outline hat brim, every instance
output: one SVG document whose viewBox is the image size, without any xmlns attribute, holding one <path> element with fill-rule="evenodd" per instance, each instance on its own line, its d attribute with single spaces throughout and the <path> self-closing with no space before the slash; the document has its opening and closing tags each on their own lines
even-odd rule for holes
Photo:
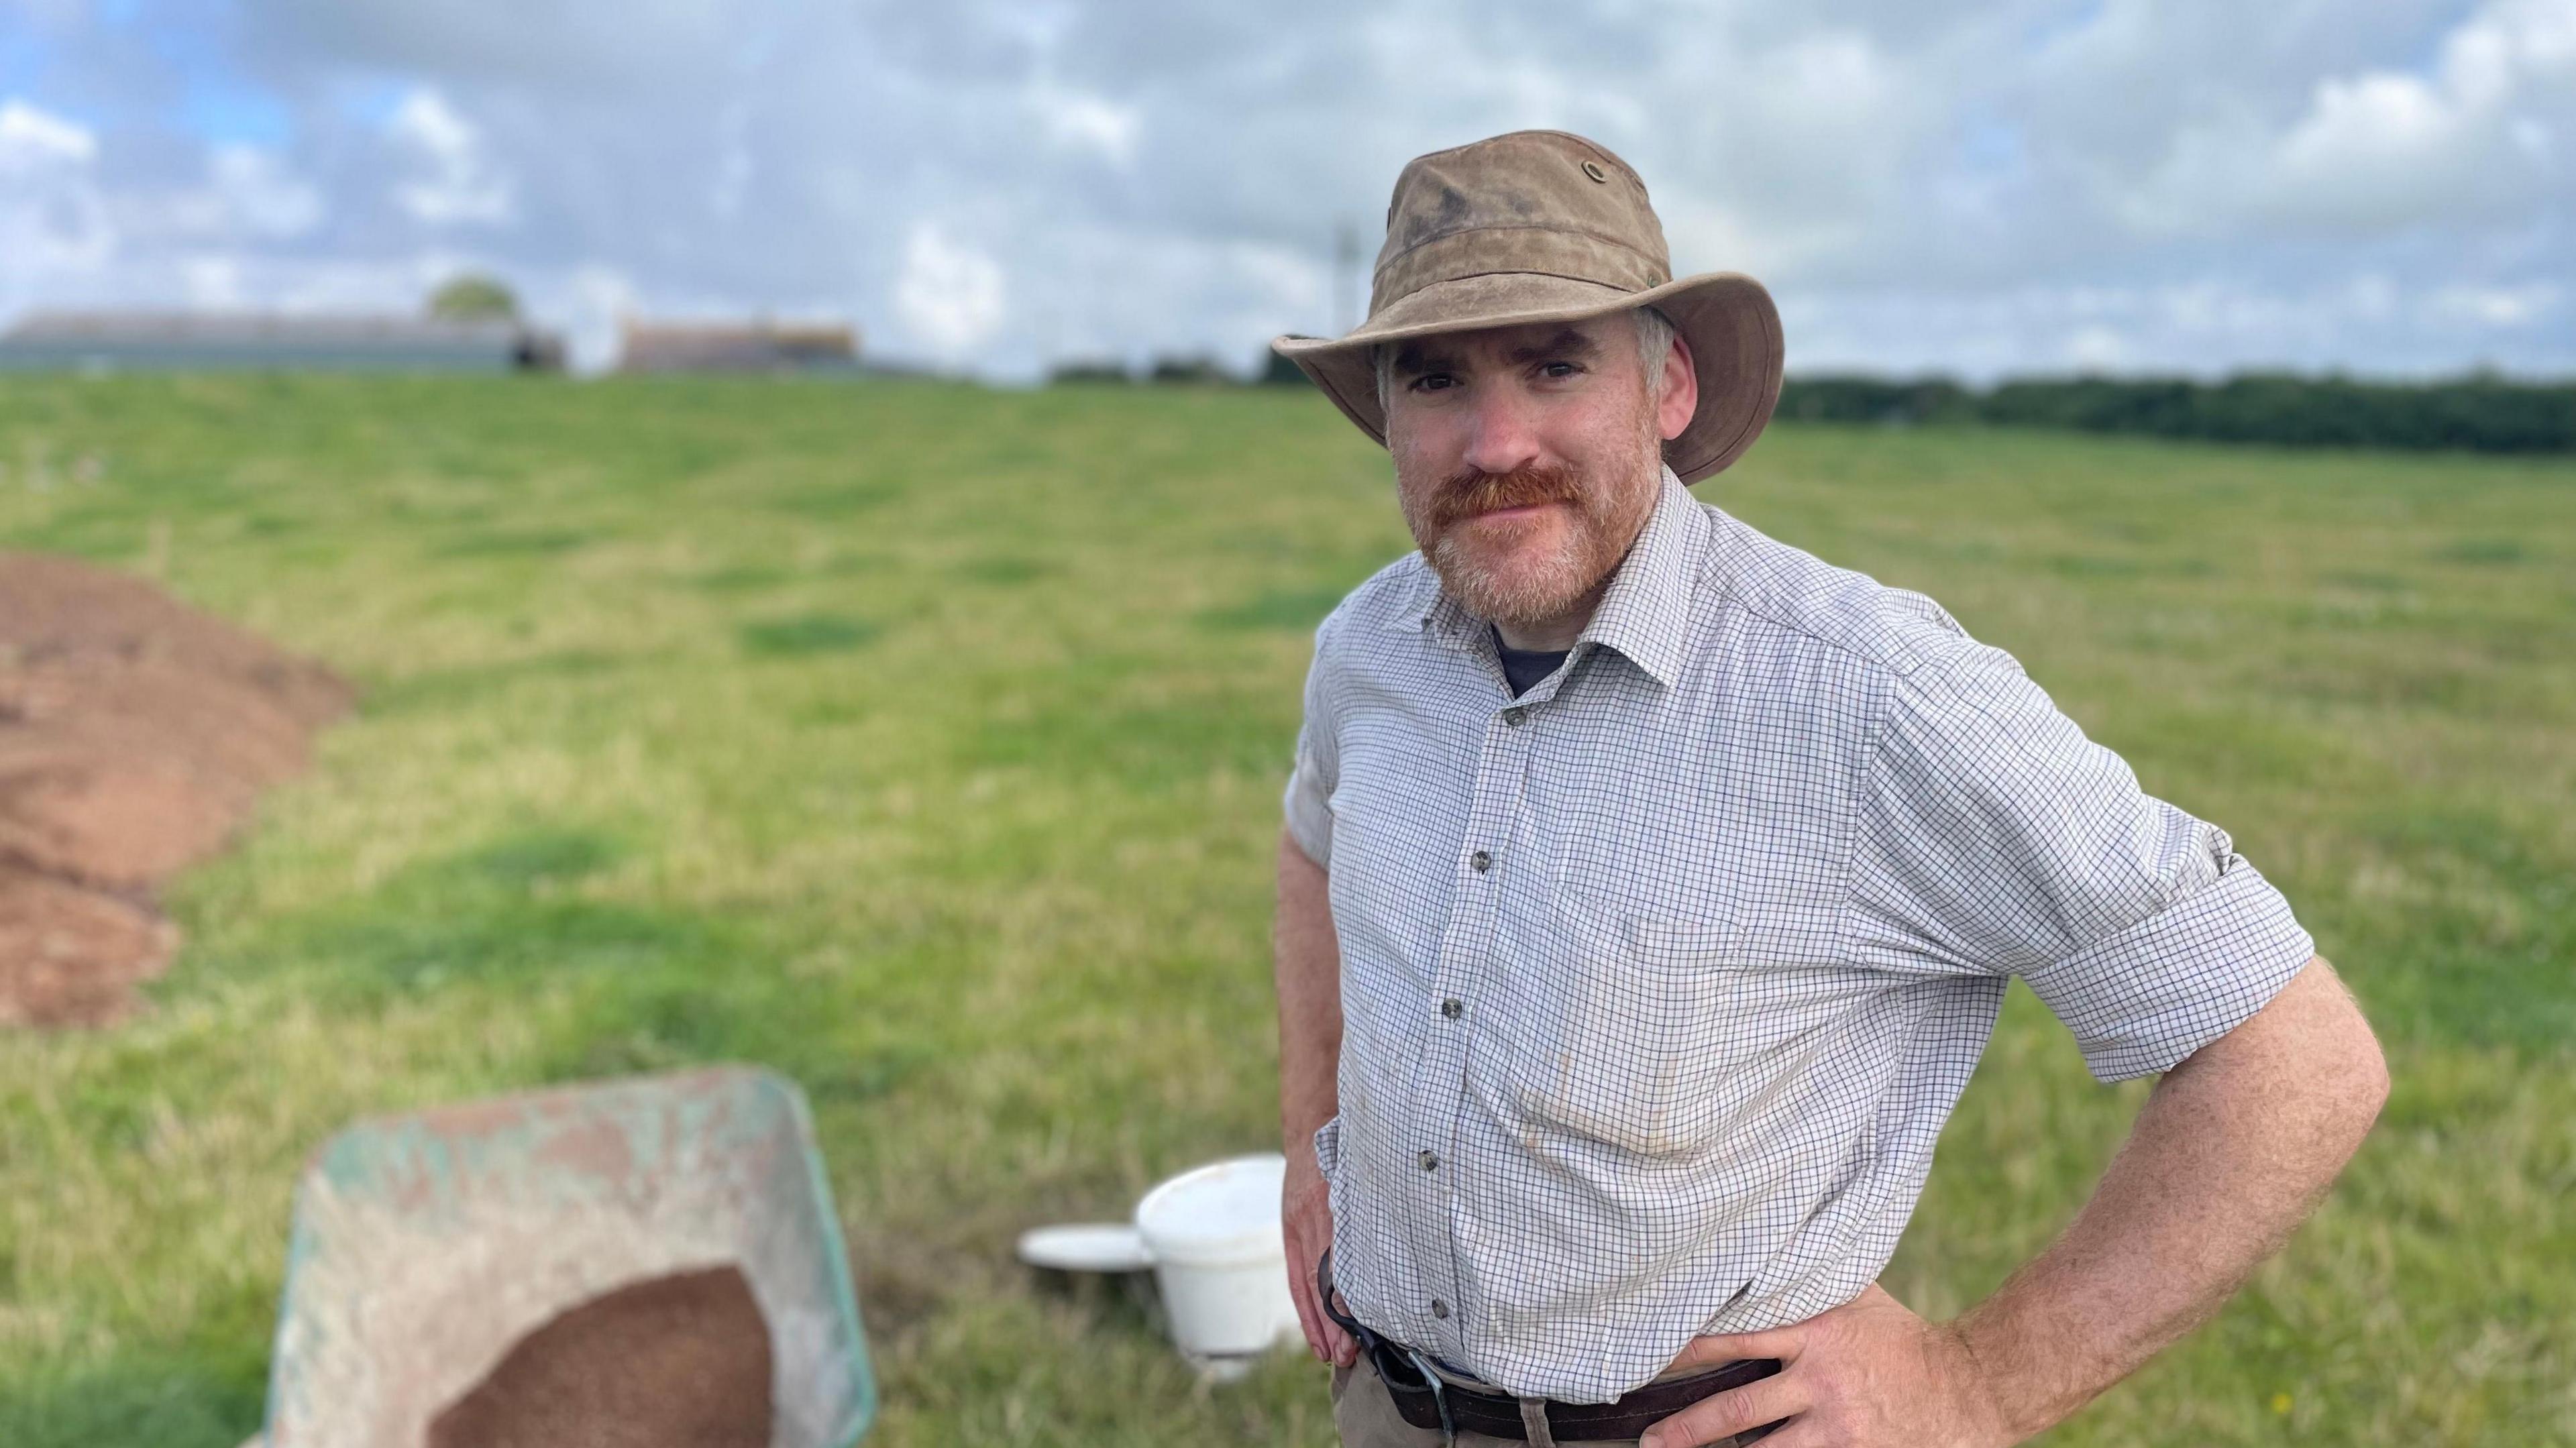
<svg viewBox="0 0 2576 1448">
<path fill-rule="evenodd" d="M 1592 282 L 1534 273 L 1489 274 L 1430 284 L 1391 304 L 1349 334 L 1337 339 L 1284 336 L 1274 340 L 1273 350 L 1298 365 L 1352 422 L 1384 446 L 1385 415 L 1379 403 L 1370 348 L 1428 335 L 1596 317 L 1639 306 L 1654 306 L 1672 321 L 1694 358 L 1699 391 L 1697 410 L 1681 433 L 1664 444 L 1665 459 L 1684 483 L 1696 482 L 1730 465 L 1753 444 L 1775 408 L 1783 376 L 1783 336 L 1776 308 L 1762 284 L 1738 272 L 1702 273 L 1639 292 Z"/>
</svg>

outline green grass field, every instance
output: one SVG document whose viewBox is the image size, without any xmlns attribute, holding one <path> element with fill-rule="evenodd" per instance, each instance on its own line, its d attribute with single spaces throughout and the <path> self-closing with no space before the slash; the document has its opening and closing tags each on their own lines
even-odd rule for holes
<svg viewBox="0 0 2576 1448">
<path fill-rule="evenodd" d="M 731 1058 L 771 1062 L 810 1092 L 847 1227 L 886 1403 L 872 1445 L 1331 1443 L 1323 1368 L 1286 1356 L 1240 1387 L 1204 1390 L 1126 1300 L 1038 1283 L 1009 1254 L 1026 1225 L 1125 1215 L 1139 1190 L 1175 1168 L 1276 1142 L 1267 872 L 1312 625 L 1345 589 L 1406 546 L 1382 456 L 1306 390 L 993 390 L 917 385 L 238 378 L 0 381 L 0 545 L 66 551 L 128 568 L 345 671 L 368 696 L 235 853 L 180 881 L 169 902 L 189 944 L 138 1020 L 108 1033 L 0 1036 L 0 1444 L 232 1446 L 257 1427 L 294 1176 L 305 1153 L 352 1115 L 549 1082 Z M 2322 1213 L 2218 1320 L 2049 1438 L 2061 1444 L 2576 1444 L 2576 462 L 2267 451 L 2010 433 L 1780 427 L 1700 494 L 1791 543 L 1939 598 L 1975 635 L 2006 648 L 2154 792 L 2219 823 L 2289 896 L 2381 1028 L 2397 1083 L 2381 1125 Z M 1919 1311 L 1951 1314 L 1985 1293 L 2078 1205 L 2144 1091 L 2094 1087 L 2061 1029 L 2018 987 L 1887 1282 Z"/>
</svg>

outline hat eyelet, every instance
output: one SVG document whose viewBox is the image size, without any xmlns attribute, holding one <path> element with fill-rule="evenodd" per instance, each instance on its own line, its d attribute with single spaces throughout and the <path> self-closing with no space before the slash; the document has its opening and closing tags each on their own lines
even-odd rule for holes
<svg viewBox="0 0 2576 1448">
<path fill-rule="evenodd" d="M 1581 169 L 1593 182 L 1606 184 L 1607 176 L 1604 170 L 1598 163 L 1587 160 L 1581 163 Z"/>
</svg>

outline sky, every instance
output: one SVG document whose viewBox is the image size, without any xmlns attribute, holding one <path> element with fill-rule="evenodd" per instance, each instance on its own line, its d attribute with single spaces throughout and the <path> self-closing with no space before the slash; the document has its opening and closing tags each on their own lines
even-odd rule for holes
<svg viewBox="0 0 2576 1448">
<path fill-rule="evenodd" d="M 1571 129 L 1616 150 L 1645 177 L 1679 271 L 1747 271 L 1780 302 L 1792 372 L 2217 374 L 2251 367 L 2417 377 L 2487 366 L 2522 375 L 2576 374 L 2576 0 L 2014 0 L 1972 7 L 1897 0 L 1695 5 L 1634 0 L 1306 0 L 1298 5 L 1048 0 L 0 0 L 0 324 L 34 307 L 156 306 L 414 310 L 437 281 L 469 269 L 498 274 L 593 367 L 610 360 L 618 317 L 745 315 L 855 321 L 870 355 L 1019 381 L 1066 360 L 1204 354 L 1244 369 L 1275 333 L 1336 334 L 1355 321 L 1336 284 L 1335 234 L 1354 233 L 1366 275 L 1396 172 L 1410 156 L 1523 126 Z"/>
</svg>

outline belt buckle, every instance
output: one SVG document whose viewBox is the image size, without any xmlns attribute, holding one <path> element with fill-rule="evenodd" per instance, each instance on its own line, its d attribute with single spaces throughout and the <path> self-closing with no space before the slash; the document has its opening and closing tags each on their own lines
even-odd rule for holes
<svg viewBox="0 0 2576 1448">
<path fill-rule="evenodd" d="M 1440 1419 L 1443 1448 L 1455 1448 L 1457 1432 L 1451 1410 L 1446 1398 L 1444 1379 L 1419 1351 L 1407 1346 L 1403 1350 L 1429 1385 Z"/>
</svg>

